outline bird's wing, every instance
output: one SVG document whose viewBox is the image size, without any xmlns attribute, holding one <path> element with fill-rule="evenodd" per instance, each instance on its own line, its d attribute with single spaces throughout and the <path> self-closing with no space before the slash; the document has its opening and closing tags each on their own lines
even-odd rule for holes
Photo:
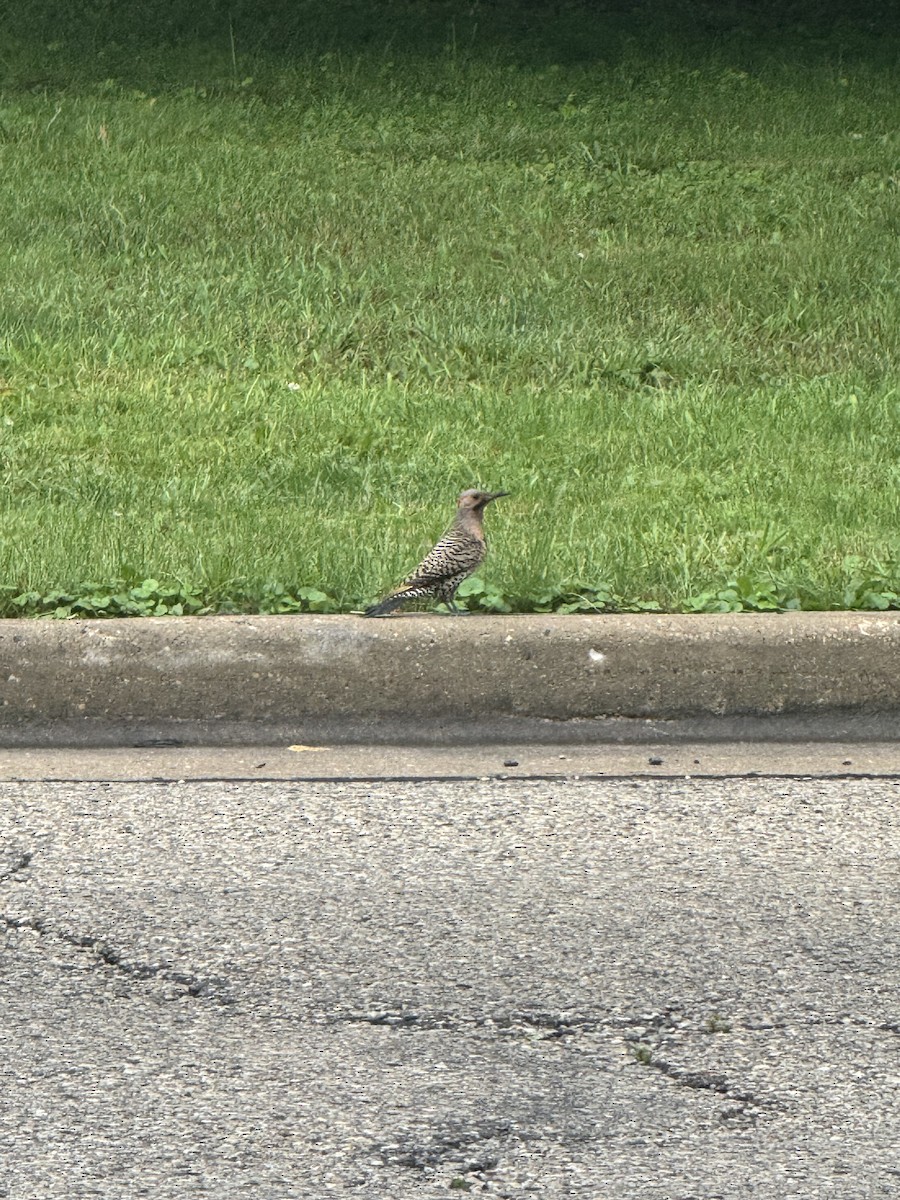
<svg viewBox="0 0 900 1200">
<path fill-rule="evenodd" d="M 455 575 L 475 558 L 480 547 L 475 539 L 461 537 L 457 532 L 449 532 L 442 537 L 417 567 L 404 581 L 401 587 L 405 588 L 413 586 L 422 587 L 436 586 Z"/>
</svg>

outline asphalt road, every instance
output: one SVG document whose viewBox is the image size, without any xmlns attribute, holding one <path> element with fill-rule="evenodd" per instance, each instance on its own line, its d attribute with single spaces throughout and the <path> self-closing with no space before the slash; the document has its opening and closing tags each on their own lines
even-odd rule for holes
<svg viewBox="0 0 900 1200">
<path fill-rule="evenodd" d="M 341 1194 L 396 1200 L 468 1193 L 502 1197 L 680 1200 L 895 1197 L 900 1192 L 900 1010 L 898 781 L 892 779 L 672 779 L 370 783 L 7 783 L 0 785 L 0 925 L 5 941 L 0 978 L 0 1195 L 11 1200 L 230 1197 L 283 1200 Z"/>
<path fill-rule="evenodd" d="M 0 782 L 143 781 L 242 781 L 373 782 L 529 780 L 640 778 L 692 778 L 750 776 L 811 777 L 900 777 L 900 742 L 868 741 L 706 741 L 698 738 L 657 742 L 549 744 L 520 739 L 491 744 L 440 746 L 292 744 L 243 746 L 184 746 L 164 740 L 109 748 L 0 748 Z"/>
</svg>

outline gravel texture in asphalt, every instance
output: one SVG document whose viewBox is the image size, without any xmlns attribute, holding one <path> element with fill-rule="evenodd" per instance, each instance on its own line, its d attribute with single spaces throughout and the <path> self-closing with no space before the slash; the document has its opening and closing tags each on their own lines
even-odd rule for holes
<svg viewBox="0 0 900 1200">
<path fill-rule="evenodd" d="M 894 1197 L 900 1189 L 900 1010 L 898 785 L 894 780 L 648 779 L 578 782 L 0 784 L 0 931 L 5 942 L 1 978 L 0 1196 L 14 1199 L 151 1196 L 156 1200 L 246 1196 L 274 1200 L 340 1194 L 422 1200 L 455 1192 L 507 1197 L 678 1200 Z"/>
</svg>

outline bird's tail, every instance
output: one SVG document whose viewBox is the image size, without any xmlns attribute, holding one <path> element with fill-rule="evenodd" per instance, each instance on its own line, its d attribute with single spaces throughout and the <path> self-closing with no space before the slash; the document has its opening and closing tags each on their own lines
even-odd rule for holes
<svg viewBox="0 0 900 1200">
<path fill-rule="evenodd" d="M 401 606 L 406 600 L 410 598 L 410 594 L 405 591 L 389 594 L 385 599 L 371 606 L 364 610 L 364 616 L 369 617 L 379 617 L 387 615 Z"/>
</svg>

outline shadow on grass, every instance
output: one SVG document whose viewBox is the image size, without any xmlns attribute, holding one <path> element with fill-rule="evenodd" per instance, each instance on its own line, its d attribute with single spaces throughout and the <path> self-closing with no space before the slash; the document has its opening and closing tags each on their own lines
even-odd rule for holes
<svg viewBox="0 0 900 1200">
<path fill-rule="evenodd" d="M 183 64 L 193 58 L 197 71 L 232 75 L 235 83 L 255 56 L 285 63 L 323 54 L 441 58 L 463 65 L 483 59 L 527 68 L 602 61 L 614 65 L 624 58 L 652 60 L 662 53 L 724 54 L 744 69 L 774 61 L 801 65 L 826 60 L 842 62 L 865 59 L 874 67 L 893 68 L 898 48 L 888 3 L 861 5 L 819 0 L 705 3 L 700 0 L 605 0 L 382 0 L 377 4 L 358 0 L 269 0 L 201 0 L 188 6 L 180 0 L 146 0 L 137 7 L 106 0 L 32 0 L 9 8 L 3 15 L 6 46 L 0 69 L 4 89 L 52 89 L 111 80 L 147 87 L 167 85 L 174 57 Z"/>
</svg>

